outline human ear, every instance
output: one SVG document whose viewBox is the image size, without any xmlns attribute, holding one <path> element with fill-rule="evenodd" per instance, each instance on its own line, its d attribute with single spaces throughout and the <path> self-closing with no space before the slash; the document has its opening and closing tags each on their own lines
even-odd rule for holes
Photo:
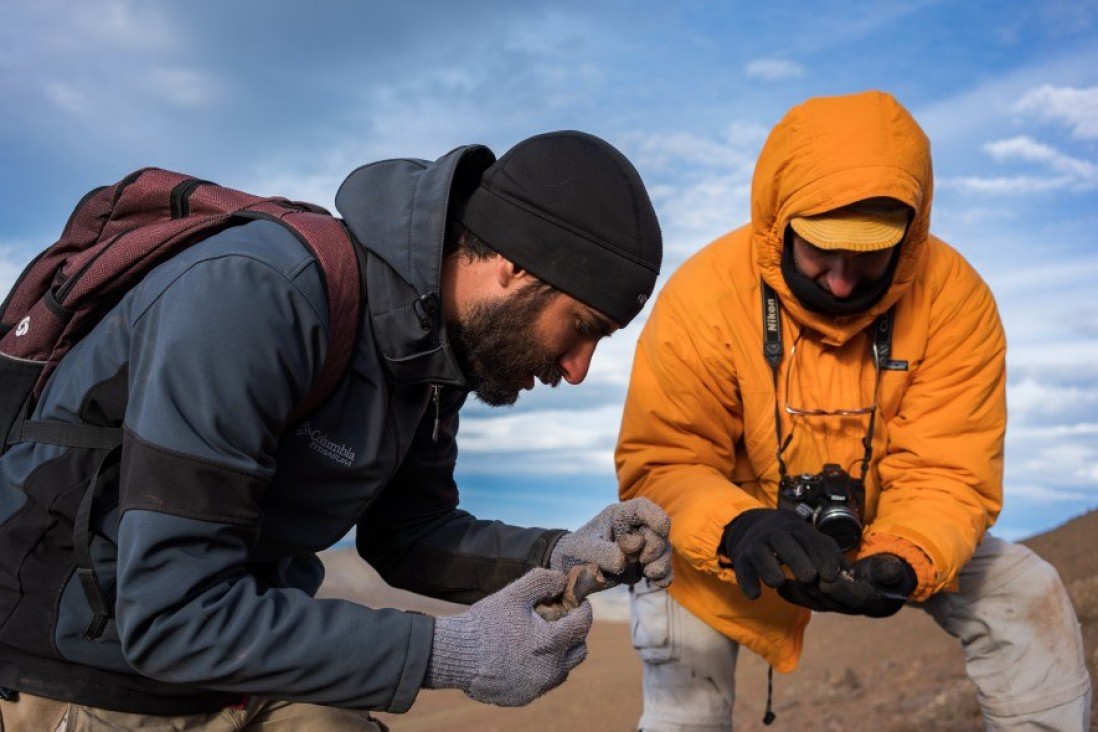
<svg viewBox="0 0 1098 732">
<path fill-rule="evenodd" d="M 531 276 L 529 272 L 505 257 L 501 255 L 497 255 L 498 260 L 496 263 L 496 276 L 497 282 L 501 288 L 508 289 L 516 285 L 523 285 Z"/>
</svg>

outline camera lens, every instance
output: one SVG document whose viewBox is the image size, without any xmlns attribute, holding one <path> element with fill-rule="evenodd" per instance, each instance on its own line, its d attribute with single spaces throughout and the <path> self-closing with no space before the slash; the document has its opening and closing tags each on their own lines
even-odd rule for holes
<svg viewBox="0 0 1098 732">
<path fill-rule="evenodd" d="M 856 514 L 849 507 L 832 505 L 822 508 L 816 516 L 815 525 L 820 532 L 834 539 L 839 546 L 841 551 L 847 551 L 857 546 L 860 541 L 862 533 L 862 526 Z"/>
</svg>

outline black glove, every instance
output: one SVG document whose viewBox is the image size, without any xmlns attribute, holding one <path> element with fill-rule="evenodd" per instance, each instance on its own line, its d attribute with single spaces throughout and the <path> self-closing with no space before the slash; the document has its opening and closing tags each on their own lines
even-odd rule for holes
<svg viewBox="0 0 1098 732">
<path fill-rule="evenodd" d="M 857 561 L 851 572 L 843 572 L 834 582 L 787 583 L 778 589 L 782 597 L 790 602 L 816 611 L 841 613 L 879 618 L 893 615 L 901 609 L 917 586 L 917 579 L 914 571 L 909 564 L 897 556 L 889 554 L 876 554 Z"/>
<path fill-rule="evenodd" d="M 821 533 L 793 512 L 776 509 L 750 509 L 741 514 L 726 526 L 721 543 L 721 550 L 731 562 L 740 588 L 748 599 L 757 599 L 761 593 L 760 581 L 773 588 L 779 588 L 788 581 L 780 568 L 783 564 L 789 567 L 797 581 L 802 583 L 835 582 L 846 562 L 836 542 L 831 538 Z"/>
</svg>

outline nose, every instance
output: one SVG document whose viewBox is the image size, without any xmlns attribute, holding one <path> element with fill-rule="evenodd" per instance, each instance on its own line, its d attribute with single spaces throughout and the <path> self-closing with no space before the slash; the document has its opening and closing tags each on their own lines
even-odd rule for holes
<svg viewBox="0 0 1098 732">
<path fill-rule="evenodd" d="M 832 258 L 826 277 L 829 291 L 834 297 L 845 298 L 851 294 L 858 283 L 858 275 L 852 261 L 846 257 L 839 256 Z"/>
<path fill-rule="evenodd" d="M 564 380 L 573 385 L 579 384 L 586 378 L 597 344 L 593 341 L 583 341 L 572 348 L 556 362 Z"/>
</svg>

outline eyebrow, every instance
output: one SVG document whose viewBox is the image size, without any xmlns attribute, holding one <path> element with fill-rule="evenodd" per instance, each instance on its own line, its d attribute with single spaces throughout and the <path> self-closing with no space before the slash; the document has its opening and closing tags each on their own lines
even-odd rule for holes
<svg viewBox="0 0 1098 732">
<path fill-rule="evenodd" d="M 616 330 L 616 324 L 608 318 L 594 310 L 589 308 L 587 314 L 594 322 L 596 327 L 600 332 L 601 337 L 609 339 Z"/>
</svg>

